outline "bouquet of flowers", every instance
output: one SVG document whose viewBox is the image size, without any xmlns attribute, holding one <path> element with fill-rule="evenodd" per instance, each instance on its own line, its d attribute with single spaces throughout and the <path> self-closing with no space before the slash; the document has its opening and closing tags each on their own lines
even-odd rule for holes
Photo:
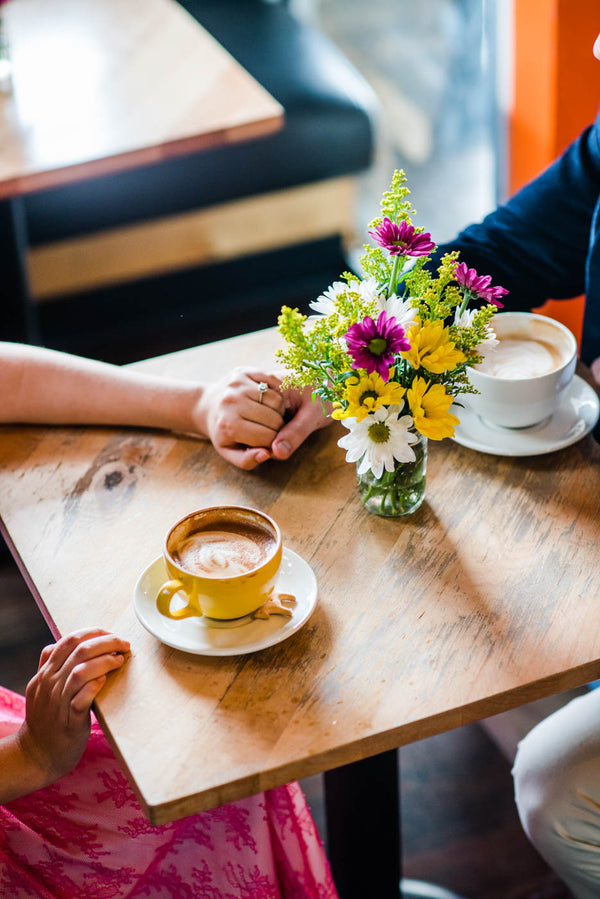
<svg viewBox="0 0 600 899">
<path fill-rule="evenodd" d="M 338 441 L 349 462 L 356 462 L 359 488 L 367 509 L 386 516 L 406 514 L 420 506 L 424 493 L 427 438 L 437 440 L 453 435 L 459 420 L 450 408 L 459 394 L 476 392 L 469 382 L 468 368 L 481 361 L 487 349 L 497 343 L 490 321 L 506 291 L 458 260 L 457 252 L 445 254 L 434 274 L 426 266 L 435 247 L 430 234 L 412 224 L 413 210 L 403 171 L 395 171 L 390 188 L 383 196 L 380 216 L 370 223 L 369 233 L 377 247 L 365 245 L 361 263 L 363 278 L 347 272 L 310 305 L 316 315 L 308 317 L 284 305 L 279 316 L 279 329 L 288 346 L 277 354 L 288 370 L 285 384 L 302 388 L 310 385 L 323 404 L 325 413 L 342 422 L 349 432 Z M 469 309 L 471 300 L 478 300 L 478 308 Z"/>
</svg>

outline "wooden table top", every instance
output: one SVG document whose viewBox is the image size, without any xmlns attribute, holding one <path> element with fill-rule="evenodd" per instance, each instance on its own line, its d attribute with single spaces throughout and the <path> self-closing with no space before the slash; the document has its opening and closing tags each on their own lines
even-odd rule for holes
<svg viewBox="0 0 600 899">
<path fill-rule="evenodd" d="M 600 677 L 599 547 L 600 448 L 591 436 L 560 452 L 532 458 L 502 458 L 470 451 L 449 441 L 431 443 L 427 495 L 421 510 L 405 520 L 387 520 L 368 515 L 359 502 L 353 469 L 336 443 L 342 429 L 338 423 L 317 434 L 287 463 L 269 463 L 250 474 L 228 466 L 205 441 L 153 431 L 5 426 L 0 429 L 0 514 L 33 589 L 61 634 L 86 625 L 99 625 L 132 641 L 132 657 L 106 686 L 97 703 L 98 714 L 152 821 L 159 823 L 414 741 Z M 308 623 L 285 642 L 252 655 L 223 658 L 202 657 L 167 647 L 142 628 L 133 612 L 133 589 L 140 572 L 159 555 L 168 525 L 196 507 L 229 501 L 264 509 L 280 523 L 286 545 L 311 564 L 318 581 L 318 604 Z M 146 370 L 183 377 L 213 378 L 236 363 L 269 364 L 277 338 L 271 330 L 140 363 Z"/>
<path fill-rule="evenodd" d="M 162 160 L 167 157 L 267 134 L 282 126 L 282 107 L 190 16 L 173 0 L 13 0 L 1 8 L 13 64 L 13 92 L 0 95 L 0 199 Z"/>
</svg>

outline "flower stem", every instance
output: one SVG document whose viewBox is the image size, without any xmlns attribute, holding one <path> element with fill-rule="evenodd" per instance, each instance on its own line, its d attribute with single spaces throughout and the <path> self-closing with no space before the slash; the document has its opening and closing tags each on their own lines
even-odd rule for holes
<svg viewBox="0 0 600 899">
<path fill-rule="evenodd" d="M 473 295 L 469 290 L 465 290 L 463 300 L 459 309 L 458 318 L 462 315 L 466 309 L 469 302 Z"/>
<path fill-rule="evenodd" d="M 399 255 L 395 255 L 392 270 L 388 287 L 388 297 L 396 293 L 398 281 L 398 272 L 400 265 L 401 260 L 404 258 Z"/>
</svg>

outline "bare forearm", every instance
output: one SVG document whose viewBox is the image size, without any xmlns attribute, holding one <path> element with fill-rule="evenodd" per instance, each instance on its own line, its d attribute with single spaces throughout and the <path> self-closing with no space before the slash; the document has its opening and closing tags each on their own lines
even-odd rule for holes
<svg viewBox="0 0 600 899">
<path fill-rule="evenodd" d="M 193 420 L 192 414 L 204 393 L 201 385 L 161 378 L 98 362 L 49 350 L 18 344 L 0 343 L 0 421 L 41 424 L 90 424 L 123 425 L 195 431 L 206 436 L 206 429 L 200 431 L 197 414 Z"/>
</svg>

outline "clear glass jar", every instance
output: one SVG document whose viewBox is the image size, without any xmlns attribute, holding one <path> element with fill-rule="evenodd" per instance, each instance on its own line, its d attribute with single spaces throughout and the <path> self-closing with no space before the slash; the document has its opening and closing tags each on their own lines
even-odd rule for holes
<svg viewBox="0 0 600 899">
<path fill-rule="evenodd" d="M 417 433 L 418 441 L 412 445 L 416 458 L 414 462 L 403 463 L 397 462 L 393 472 L 384 471 L 380 478 L 376 478 L 371 471 L 357 476 L 358 489 L 363 505 L 370 513 L 384 517 L 401 517 L 415 512 L 421 505 L 425 495 L 427 456 L 427 438 Z"/>
</svg>

